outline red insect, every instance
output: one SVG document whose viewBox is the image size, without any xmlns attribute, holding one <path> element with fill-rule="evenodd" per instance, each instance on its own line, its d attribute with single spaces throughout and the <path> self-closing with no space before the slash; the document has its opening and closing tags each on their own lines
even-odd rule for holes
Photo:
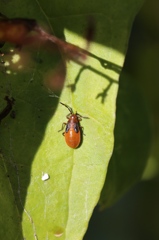
<svg viewBox="0 0 159 240">
<path fill-rule="evenodd" d="M 65 132 L 63 134 L 65 138 L 65 140 L 68 146 L 75 149 L 76 148 L 80 145 L 81 141 L 81 131 L 82 127 L 81 127 L 79 122 L 83 119 L 81 118 L 87 118 L 88 120 L 88 117 L 84 117 L 77 113 L 78 112 L 74 113 L 72 109 L 72 108 L 65 104 L 61 102 L 59 102 L 63 105 L 68 109 L 70 113 L 66 116 L 68 120 L 68 122 L 62 124 L 62 129 L 58 130 L 60 131 L 63 130 L 64 126 L 65 125 L 66 125 Z"/>
</svg>

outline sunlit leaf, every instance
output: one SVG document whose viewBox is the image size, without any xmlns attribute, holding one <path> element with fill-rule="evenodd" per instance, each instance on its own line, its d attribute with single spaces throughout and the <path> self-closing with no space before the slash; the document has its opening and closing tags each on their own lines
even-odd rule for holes
<svg viewBox="0 0 159 240">
<path fill-rule="evenodd" d="M 12 17 L 36 18 L 37 21 L 49 26 L 53 33 L 61 38 L 65 37 L 66 41 L 74 44 L 84 49 L 88 46 L 84 36 L 89 23 L 88 18 L 92 16 L 96 24 L 94 38 L 89 45 L 87 58 L 79 64 L 72 61 L 65 62 L 63 56 L 60 55 L 60 51 L 55 55 L 50 51 L 41 51 L 40 47 L 30 56 L 34 63 L 23 72 L 11 71 L 9 75 L 1 73 L 1 108 L 3 111 L 5 104 L 4 96 L 14 97 L 15 103 L 13 108 L 15 116 L 9 114 L 2 120 L 0 131 L 2 155 L 4 159 L 3 163 L 10 177 L 9 181 L 18 214 L 22 217 L 22 226 L 23 237 L 27 239 L 66 239 L 71 240 L 82 239 L 86 229 L 93 210 L 99 199 L 101 190 L 105 180 L 108 164 L 113 151 L 114 141 L 113 131 L 116 117 L 116 99 L 118 88 L 118 80 L 123 64 L 129 35 L 133 19 L 142 2 L 136 1 L 92 1 L 73 1 L 69 3 L 46 1 L 33 2 L 28 0 L 24 2 L 16 0 L 4 4 L 2 8 L 3 14 Z M 66 73 L 65 85 L 60 97 L 60 101 L 70 106 L 81 115 L 90 118 L 81 120 L 81 125 L 84 129 L 83 139 L 78 149 L 71 149 L 66 144 L 64 138 L 58 131 L 61 127 L 62 123 L 67 121 L 66 116 L 69 112 L 62 105 L 58 105 L 58 99 L 49 97 L 50 92 L 47 88 L 55 89 L 50 84 L 54 79 L 62 65 L 63 77 Z M 49 178 L 43 181 L 42 176 L 47 173 Z M 17 219 L 18 225 L 21 219 Z M 8 44 L 5 49 L 9 49 Z"/>
</svg>

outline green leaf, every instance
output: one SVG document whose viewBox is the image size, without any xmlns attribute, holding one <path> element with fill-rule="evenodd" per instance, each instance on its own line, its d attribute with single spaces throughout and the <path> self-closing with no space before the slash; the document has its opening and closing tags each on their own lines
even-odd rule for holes
<svg viewBox="0 0 159 240">
<path fill-rule="evenodd" d="M 118 95 L 117 100 L 117 105 L 116 120 L 114 132 L 115 139 L 113 155 L 112 155 L 108 170 L 107 176 L 103 190 L 101 196 L 100 202 L 101 208 L 109 207 L 110 206 L 119 199 L 136 183 L 141 179 L 144 170 L 146 166 L 150 150 L 150 146 L 151 140 L 149 116 L 145 102 L 141 93 L 141 90 L 136 79 L 131 77 L 126 71 L 123 71 L 120 78 L 120 83 Z"/>
<path fill-rule="evenodd" d="M 4 239 L 11 239 L 11 236 L 14 236 L 14 239 L 22 239 L 22 235 L 21 228 L 19 220 L 19 216 L 20 217 L 17 210 L 17 207 L 14 202 L 15 201 L 14 198 L 13 191 L 10 182 L 10 177 L 7 172 L 5 164 L 5 162 L 2 155 L 0 155 L 0 161 L 1 165 L 0 170 L 0 187 L 1 191 L 0 206 L 1 210 L 0 225 L 1 227 L 0 232 L 0 236 L 3 236 Z M 4 162 L 4 166 L 3 164 Z"/>
<path fill-rule="evenodd" d="M 4 159 L 3 164 L 10 177 L 9 182 L 12 192 L 10 199 L 10 207 L 18 209 L 18 214 L 22 216 L 22 225 L 23 237 L 27 239 L 61 239 L 78 240 L 82 239 L 86 229 L 93 210 L 98 201 L 104 182 L 108 165 L 113 149 L 113 132 L 115 120 L 116 102 L 118 87 L 118 78 L 123 64 L 125 51 L 132 22 L 135 15 L 143 1 L 92 1 L 73 1 L 68 3 L 61 1 L 54 2 L 42 0 L 38 2 L 13 0 L 8 3 L 1 3 L 1 12 L 9 17 L 23 17 L 34 18 L 48 25 L 57 36 L 65 36 L 66 40 L 83 48 L 87 45 L 84 36 L 89 23 L 89 16 L 93 17 L 96 27 L 94 38 L 90 45 L 89 52 L 93 53 L 81 65 L 73 62 L 67 62 L 67 73 L 64 88 L 60 97 L 60 101 L 70 106 L 81 115 L 89 117 L 89 119 L 83 119 L 81 125 L 84 129 L 84 134 L 80 148 L 72 149 L 67 146 L 63 136 L 58 131 L 61 127 L 62 123 L 67 121 L 66 117 L 68 110 L 57 103 L 58 99 L 49 97 L 48 91 L 43 86 L 45 76 L 51 68 L 56 70 L 56 66 L 62 59 L 50 52 L 37 51 L 34 55 L 35 63 L 28 67 L 28 72 L 5 74 L 1 74 L 1 110 L 6 104 L 3 99 L 7 95 L 14 97 L 16 103 L 13 107 L 15 119 L 8 116 L 2 120 L 0 131 L 2 155 Z M 49 173 L 49 179 L 43 182 L 41 178 L 44 173 Z M 17 233 L 13 231 L 12 238 L 17 239 Z M 11 201 L 15 197 L 15 206 Z M 17 216 L 17 227 L 20 221 Z"/>
</svg>

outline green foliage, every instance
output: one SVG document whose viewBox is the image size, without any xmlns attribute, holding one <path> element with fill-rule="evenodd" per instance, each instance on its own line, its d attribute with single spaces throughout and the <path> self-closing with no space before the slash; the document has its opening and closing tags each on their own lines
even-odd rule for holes
<svg viewBox="0 0 159 240">
<path fill-rule="evenodd" d="M 150 150 L 150 138 L 151 140 L 150 128 L 149 115 L 139 87 L 137 83 L 134 78 L 130 77 L 130 75 L 124 71 L 120 77 L 119 90 L 117 100 L 117 105 L 116 120 L 114 132 L 115 138 L 114 149 L 111 160 L 109 165 L 108 172 L 104 187 L 101 196 L 100 203 L 102 207 L 107 207 L 111 205 L 116 201 L 132 186 L 141 179 L 142 174 L 146 166 Z"/>
<path fill-rule="evenodd" d="M 1 220 L 0 236 L 4 237 L 3 230 L 8 228 L 5 239 L 21 239 L 21 235 L 27 239 L 66 239 L 71 240 L 82 239 L 86 229 L 93 210 L 99 199 L 106 175 L 109 161 L 113 151 L 114 141 L 114 130 L 116 107 L 116 100 L 118 89 L 118 79 L 123 63 L 132 22 L 140 6 L 143 1 L 90 1 L 74 1 L 67 3 L 63 1 L 40 1 L 36 2 L 15 0 L 1 3 L 1 12 L 9 17 L 20 17 L 33 18 L 45 25 L 49 26 L 51 31 L 58 37 L 65 37 L 66 40 L 83 48 L 87 47 L 84 35 L 88 25 L 90 15 L 94 18 L 96 29 L 94 38 L 88 50 L 92 53 L 82 64 L 67 61 L 65 86 L 60 96 L 60 101 L 67 104 L 80 114 L 90 118 L 82 120 L 81 124 L 84 128 L 84 135 L 80 147 L 74 150 L 67 146 L 63 137 L 58 131 L 61 127 L 62 123 L 66 121 L 67 109 L 62 106 L 58 106 L 58 99 L 49 97 L 49 93 L 44 81 L 46 75 L 52 68 L 56 73 L 57 67 L 63 60 L 60 54 L 55 54 L 49 51 L 36 50 L 32 57 L 34 62 L 25 68 L 21 73 L 12 71 L 10 75 L 1 73 L 1 96 L 1 110 L 5 107 L 6 102 L 2 99 L 7 95 L 14 97 L 15 101 L 13 108 L 15 112 L 15 119 L 8 116 L 2 120 L 0 128 L 1 156 L 1 184 L 1 215 L 5 220 Z M 106 198 L 110 197 L 108 202 L 103 205 L 110 205 L 141 176 L 145 162 L 143 155 L 139 154 L 137 159 L 142 155 L 140 165 L 137 174 L 124 176 L 121 166 L 118 161 L 112 160 L 108 174 L 108 191 Z M 122 155 L 117 156 L 117 160 L 123 160 L 124 164 L 128 163 L 123 168 L 130 170 L 136 168 L 135 156 L 130 159 L 131 152 L 127 148 L 127 153 L 122 159 Z M 122 116 L 117 130 L 115 130 L 115 137 L 124 144 L 120 138 L 120 131 L 124 131 L 125 127 Z M 48 173 L 50 177 L 46 182 L 41 179 L 43 173 Z M 119 174 L 112 178 L 114 170 Z M 120 183 L 120 188 L 116 187 L 116 182 Z M 22 229 L 20 229 L 20 221 L 22 221 Z M 7 206 L 3 208 L 5 200 Z M 126 132 L 126 140 L 129 134 Z M 115 179 L 112 185 L 111 179 Z M 128 131 L 131 126 L 127 125 Z M 9 49 L 8 44 L 5 49 Z M 146 136 L 142 135 L 139 144 L 141 139 Z M 131 108 L 125 110 L 131 111 Z M 132 127 L 136 128 L 137 124 Z"/>
</svg>

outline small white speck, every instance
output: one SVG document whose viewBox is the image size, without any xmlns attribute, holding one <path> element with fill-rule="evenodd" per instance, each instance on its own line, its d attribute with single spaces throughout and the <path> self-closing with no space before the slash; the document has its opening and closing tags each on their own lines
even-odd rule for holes
<svg viewBox="0 0 159 240">
<path fill-rule="evenodd" d="M 45 181 L 49 179 L 50 177 L 48 173 L 42 173 L 42 179 L 41 177 L 42 181 Z"/>
<path fill-rule="evenodd" d="M 62 236 L 64 234 L 62 233 L 53 234 L 56 235 L 54 236 L 58 238 Z"/>
<path fill-rule="evenodd" d="M 9 61 L 5 61 L 4 66 L 9 66 L 10 65 Z"/>
<path fill-rule="evenodd" d="M 17 63 L 20 59 L 21 58 L 19 54 L 15 54 L 12 56 L 12 60 L 10 60 L 14 63 Z"/>
<path fill-rule="evenodd" d="M 11 71 L 10 70 L 6 70 L 6 74 L 11 74 Z"/>
</svg>

